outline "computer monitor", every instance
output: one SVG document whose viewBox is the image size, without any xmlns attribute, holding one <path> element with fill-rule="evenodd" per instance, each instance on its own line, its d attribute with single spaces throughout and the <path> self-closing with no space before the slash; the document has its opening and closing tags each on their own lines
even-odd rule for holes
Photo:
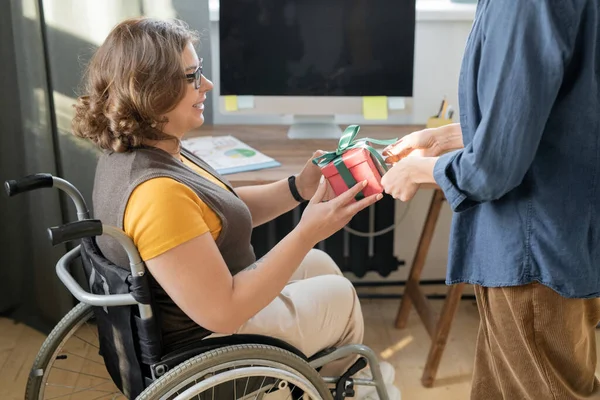
<svg viewBox="0 0 600 400">
<path fill-rule="evenodd" d="M 251 95 L 278 101 L 272 112 L 282 112 L 287 108 L 295 117 L 289 137 L 339 137 L 340 131 L 333 122 L 333 116 L 343 110 L 335 100 L 351 97 L 378 96 L 411 97 L 413 88 L 414 43 L 415 33 L 415 0 L 220 0 L 219 13 L 219 83 L 221 95 Z M 285 100 L 293 99 L 301 106 L 297 107 Z M 256 112 L 271 112 L 263 109 Z M 330 101 L 318 101 L 325 98 Z"/>
</svg>

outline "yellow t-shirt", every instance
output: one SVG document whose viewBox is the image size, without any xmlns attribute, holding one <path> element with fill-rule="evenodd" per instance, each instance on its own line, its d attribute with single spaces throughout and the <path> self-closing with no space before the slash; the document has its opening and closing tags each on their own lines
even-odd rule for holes
<svg viewBox="0 0 600 400">
<path fill-rule="evenodd" d="M 222 226 L 219 216 L 187 186 L 171 178 L 159 177 L 145 181 L 134 189 L 127 203 L 124 215 L 124 230 L 132 239 L 137 247 L 141 257 L 145 261 L 151 259 L 175 247 L 207 232 L 216 240 L 220 233 Z M 221 187 L 226 188 L 223 183 L 206 171 L 182 157 L 184 163 L 193 170 Z"/>
</svg>

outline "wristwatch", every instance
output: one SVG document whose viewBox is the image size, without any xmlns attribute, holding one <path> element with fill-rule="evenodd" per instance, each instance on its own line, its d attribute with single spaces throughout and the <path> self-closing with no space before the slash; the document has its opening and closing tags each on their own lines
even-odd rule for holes
<svg viewBox="0 0 600 400">
<path fill-rule="evenodd" d="M 296 201 L 301 203 L 306 201 L 300 194 L 298 190 L 295 181 L 296 177 L 297 176 L 293 175 L 288 178 L 288 183 L 290 191 L 293 197 Z"/>
</svg>

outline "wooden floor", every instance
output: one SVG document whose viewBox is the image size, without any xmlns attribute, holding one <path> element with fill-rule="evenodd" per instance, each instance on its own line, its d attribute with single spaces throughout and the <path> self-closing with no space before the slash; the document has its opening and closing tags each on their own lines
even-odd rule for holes
<svg viewBox="0 0 600 400">
<path fill-rule="evenodd" d="M 413 400 L 426 399 L 462 400 L 468 399 L 473 365 L 474 348 L 479 320 L 476 306 L 473 301 L 463 300 L 457 313 L 449 338 L 447 347 L 442 359 L 434 387 L 428 389 L 421 386 L 420 379 L 430 343 L 427 333 L 413 310 L 410 317 L 408 327 L 403 330 L 397 330 L 392 327 L 399 300 L 377 300 L 362 300 L 366 330 L 365 343 L 377 352 L 381 360 L 389 361 L 396 369 L 396 384 L 401 390 L 403 399 Z M 28 373 L 37 352 L 45 336 L 30 328 L 7 319 L 0 318 L 0 400 L 22 400 Z M 441 309 L 442 301 L 434 300 L 433 305 Z"/>
</svg>

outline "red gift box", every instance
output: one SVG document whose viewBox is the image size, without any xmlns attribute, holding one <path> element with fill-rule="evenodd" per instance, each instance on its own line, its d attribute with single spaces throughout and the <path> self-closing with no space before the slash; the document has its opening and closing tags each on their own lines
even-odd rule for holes
<svg viewBox="0 0 600 400">
<path fill-rule="evenodd" d="M 383 173 L 373 160 L 369 151 L 364 148 L 355 148 L 344 153 L 341 158 L 345 166 L 350 172 L 352 176 L 357 183 L 367 180 L 367 185 L 362 191 L 364 197 L 383 192 L 383 188 L 380 184 Z M 336 196 L 341 194 L 348 190 L 347 184 L 333 162 L 331 162 L 322 168 L 322 172 L 332 188 Z"/>
<path fill-rule="evenodd" d="M 360 128 L 357 124 L 347 127 L 339 141 L 338 148 L 335 152 L 330 152 L 313 159 L 313 163 L 320 167 L 324 176 L 328 181 L 336 196 L 340 195 L 356 184 L 366 180 L 368 185 L 355 197 L 356 201 L 374 194 L 382 193 L 381 178 L 387 169 L 385 162 L 379 153 L 371 147 L 371 144 L 387 145 L 395 143 L 398 139 L 378 140 L 366 138 L 354 140 Z"/>
</svg>

